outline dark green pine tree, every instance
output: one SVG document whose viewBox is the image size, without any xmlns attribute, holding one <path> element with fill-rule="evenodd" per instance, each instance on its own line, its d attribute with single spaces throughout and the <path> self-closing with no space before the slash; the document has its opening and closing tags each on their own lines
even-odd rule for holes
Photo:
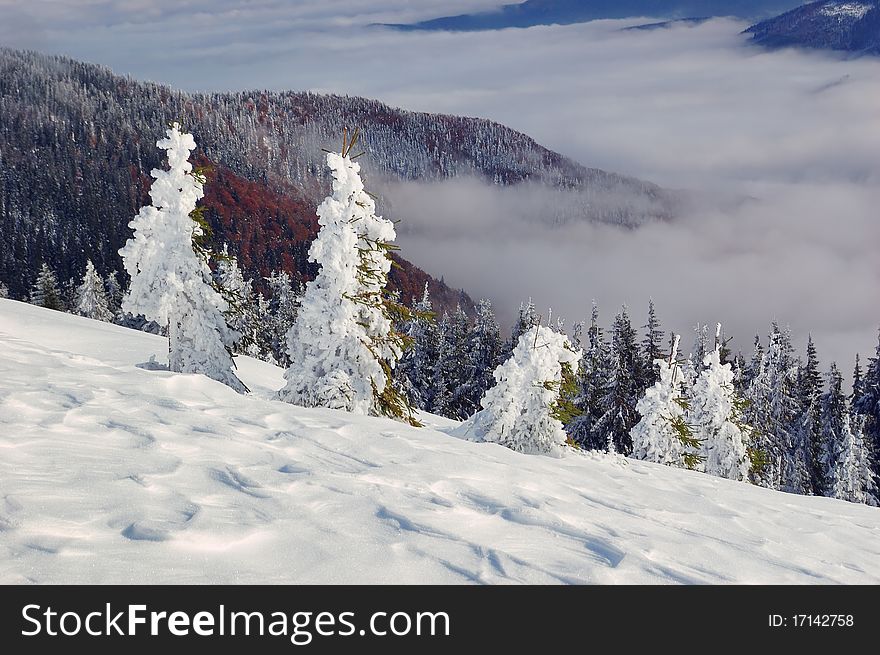
<svg viewBox="0 0 880 655">
<path fill-rule="evenodd" d="M 439 340 L 438 357 L 432 386 L 433 412 L 442 416 L 463 421 L 475 411 L 471 403 L 463 393 L 464 384 L 471 375 L 470 364 L 467 355 L 467 349 L 470 326 L 466 315 L 459 305 L 452 316 L 444 314 L 439 326 Z"/>
<path fill-rule="evenodd" d="M 412 305 L 409 318 L 401 328 L 401 332 L 407 337 L 411 344 L 399 362 L 395 372 L 395 379 L 399 381 L 413 406 L 426 411 L 433 411 L 433 385 L 438 356 L 439 342 L 439 332 L 427 283 L 426 282 L 422 298 Z"/>
<path fill-rule="evenodd" d="M 500 333 L 500 329 L 489 300 L 483 299 L 478 304 L 473 328 L 469 333 L 467 348 L 469 376 L 464 385 L 462 396 L 473 413 L 480 409 L 480 403 L 486 391 L 495 385 L 494 371 L 501 362 L 504 345 Z"/>
<path fill-rule="evenodd" d="M 880 487 L 880 339 L 878 343 L 874 357 L 869 359 L 864 375 L 860 375 L 858 395 L 853 401 L 853 410 L 863 422 L 863 434 L 871 459 L 871 468 Z"/>
<path fill-rule="evenodd" d="M 54 310 L 64 311 L 64 305 L 57 277 L 47 264 L 43 263 L 39 273 L 30 293 L 29 302 L 32 304 Z"/>
<path fill-rule="evenodd" d="M 653 299 L 649 303 L 647 324 L 642 327 L 645 331 L 642 343 L 643 378 L 640 382 L 640 387 L 642 391 L 654 385 L 659 379 L 659 371 L 655 365 L 655 360 L 664 359 L 663 344 L 663 333 L 660 322 L 657 316 Z"/>
<path fill-rule="evenodd" d="M 578 391 L 574 400 L 574 404 L 579 413 L 566 426 L 566 432 L 574 443 L 586 450 L 606 450 L 608 446 L 608 437 L 600 431 L 602 415 L 604 415 L 603 402 L 609 391 L 612 365 L 612 354 L 603 330 L 599 324 L 599 307 L 594 303 L 592 309 L 591 320 L 586 337 L 586 344 L 580 344 L 583 353 L 577 375 Z"/>
<path fill-rule="evenodd" d="M 639 399 L 638 392 L 639 376 L 642 369 L 636 331 L 633 328 L 627 311 L 624 306 L 614 319 L 611 340 L 611 370 L 607 391 L 601 403 L 603 413 L 594 429 L 607 443 L 612 444 L 617 452 L 628 455 L 632 452 L 632 442 L 630 431 L 640 419 L 634 407 Z"/>
<path fill-rule="evenodd" d="M 799 431 L 798 443 L 804 443 L 810 454 L 810 491 L 814 494 L 821 494 L 823 489 L 827 487 L 827 481 L 823 478 L 826 469 L 820 461 L 821 405 L 821 397 L 823 389 L 822 376 L 819 369 L 819 359 L 811 334 L 808 338 L 806 358 L 798 370 L 797 390 L 799 407 L 799 416 L 797 420 L 797 426 Z"/>
</svg>

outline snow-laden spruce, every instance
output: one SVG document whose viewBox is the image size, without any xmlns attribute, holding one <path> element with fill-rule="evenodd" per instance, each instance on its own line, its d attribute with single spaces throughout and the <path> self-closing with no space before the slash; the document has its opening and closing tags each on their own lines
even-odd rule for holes
<svg viewBox="0 0 880 655">
<path fill-rule="evenodd" d="M 97 273 L 92 261 L 88 259 L 82 282 L 75 291 L 75 313 L 85 317 L 100 321 L 109 322 L 113 319 L 113 313 L 109 308 L 109 304 L 103 281 Z"/>
<path fill-rule="evenodd" d="M 738 395 L 734 386 L 734 375 L 731 365 L 721 363 L 720 323 L 716 332 L 715 348 L 703 357 L 700 372 L 692 389 L 687 421 L 701 442 L 702 469 L 708 474 L 739 481 L 747 480 L 750 467 L 747 445 L 750 430 L 743 422 L 744 401 Z"/>
<path fill-rule="evenodd" d="M 581 352 L 572 346 L 568 337 L 547 327 L 536 325 L 522 333 L 510 357 L 495 369 L 494 376 L 496 385 L 487 391 L 480 402 L 483 409 L 461 425 L 457 433 L 488 442 L 495 442 L 522 453 L 559 455 L 567 438 L 559 414 L 559 406 L 562 390 L 567 377 L 572 379 L 578 368 Z"/>
<path fill-rule="evenodd" d="M 61 311 L 65 310 L 59 285 L 57 276 L 47 264 L 43 263 L 37 277 L 36 281 L 30 290 L 29 303 L 50 309 Z"/>
<path fill-rule="evenodd" d="M 393 330 L 384 295 L 391 264 L 389 249 L 396 236 L 393 222 L 376 215 L 374 202 L 365 189 L 359 173 L 361 167 L 348 156 L 350 144 L 341 153 L 328 153 L 325 159 L 333 175 L 332 192 L 317 209 L 320 230 L 309 251 L 309 259 L 321 266 L 316 278 L 307 284 L 297 319 L 287 336 L 290 365 L 285 372 L 286 386 L 278 392 L 278 398 L 296 405 L 337 409 L 365 415 L 384 415 L 404 419 L 409 418 L 409 407 L 392 385 L 391 374 L 403 351 L 403 338 Z"/>
<path fill-rule="evenodd" d="M 176 122 L 166 131 L 167 137 L 156 142 L 158 147 L 167 151 L 168 170 L 152 169 L 151 205 L 143 207 L 130 225 L 135 234 L 119 252 L 132 282 L 123 303 L 123 311 L 154 321 L 168 328 L 170 370 L 183 373 L 199 373 L 224 383 L 241 393 L 247 389 L 233 372 L 234 364 L 230 350 L 237 336 L 228 326 L 224 316 L 229 306 L 211 284 L 212 274 L 205 257 L 194 249 L 193 239 L 202 235 L 202 229 L 191 215 L 204 193 L 202 183 L 188 159 L 196 146 L 193 136 L 183 132 Z"/>
<path fill-rule="evenodd" d="M 645 394 L 636 405 L 636 410 L 642 418 L 630 432 L 633 444 L 632 458 L 682 468 L 695 468 L 698 461 L 695 451 L 695 443 L 686 420 L 686 405 L 682 389 L 685 378 L 676 360 L 680 336 L 676 335 L 669 359 L 659 359 L 654 362 L 659 378 L 654 385 L 646 390 Z"/>
</svg>

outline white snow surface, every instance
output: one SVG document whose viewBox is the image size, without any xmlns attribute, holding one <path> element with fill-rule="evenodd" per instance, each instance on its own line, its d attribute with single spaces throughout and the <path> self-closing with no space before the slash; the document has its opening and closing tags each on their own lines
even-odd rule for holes
<svg viewBox="0 0 880 655">
<path fill-rule="evenodd" d="M 570 452 L 561 458 L 519 454 L 497 444 L 474 443 L 444 434 L 457 423 L 423 415 L 434 428 L 417 429 L 387 420 L 322 409 L 307 409 L 268 399 L 283 383 L 281 369 L 244 357 L 237 358 L 241 377 L 254 392 L 247 397 L 203 376 L 141 369 L 134 364 L 167 354 L 167 342 L 161 338 L 8 300 L 0 300 L 0 583 L 880 583 L 880 510 L 830 499 L 793 496 L 683 470 L 615 457 Z"/>
</svg>

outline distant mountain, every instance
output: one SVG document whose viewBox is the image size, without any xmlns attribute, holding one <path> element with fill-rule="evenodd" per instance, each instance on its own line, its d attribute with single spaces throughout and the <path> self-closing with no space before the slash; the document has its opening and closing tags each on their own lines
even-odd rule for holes
<svg viewBox="0 0 880 655">
<path fill-rule="evenodd" d="M 649 17 L 673 19 L 724 16 L 733 16 L 745 18 L 758 18 L 774 15 L 802 4 L 801 0 L 528 0 L 521 3 L 507 4 L 494 11 L 444 17 L 412 24 L 391 26 L 403 30 L 427 30 L 472 31 L 501 29 L 515 27 L 522 28 L 540 25 L 578 23 L 601 19 L 619 19 L 635 17 Z"/>
<path fill-rule="evenodd" d="M 880 55 L 880 0 L 860 0 L 854 1 L 824 0 L 808 4 L 774 18 L 759 23 L 746 30 L 755 43 L 771 48 L 798 47 L 843 51 L 852 53 Z"/>
<path fill-rule="evenodd" d="M 541 146 L 523 134 L 487 120 L 401 111 L 368 99 L 306 93 L 266 93 L 186 94 L 166 87 L 116 76 L 108 69 L 63 58 L 0 48 L 0 277 L 17 299 L 24 296 L 44 260 L 63 280 L 80 277 L 89 257 L 103 275 L 122 268 L 117 251 L 131 234 L 128 223 L 148 197 L 151 169 L 160 166 L 163 158 L 155 143 L 170 120 L 180 120 L 196 136 L 201 162 L 213 167 L 204 204 L 218 242 L 228 242 L 248 275 L 258 279 L 280 268 L 309 280 L 316 272 L 306 255 L 318 228 L 314 209 L 330 188 L 322 148 L 338 147 L 343 127 L 361 127 L 364 157 L 360 158 L 370 190 L 380 195 L 379 209 L 386 217 L 395 217 L 393 199 L 382 193 L 388 184 L 403 181 L 431 182 L 467 175 L 501 187 L 529 182 L 556 189 L 569 200 L 569 206 L 547 208 L 552 220 L 595 220 L 631 225 L 654 218 L 667 219 L 675 213 L 676 196 L 648 183 L 580 165 Z M 467 311 L 473 308 L 471 299 L 403 259 L 392 275 L 392 284 L 407 301 L 428 282 L 440 311 L 453 309 L 460 301 Z"/>
</svg>

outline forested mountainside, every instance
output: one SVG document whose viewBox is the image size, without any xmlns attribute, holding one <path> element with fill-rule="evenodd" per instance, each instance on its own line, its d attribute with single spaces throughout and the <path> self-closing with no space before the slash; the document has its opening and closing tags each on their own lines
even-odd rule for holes
<svg viewBox="0 0 880 655">
<path fill-rule="evenodd" d="M 758 23 L 747 30 L 755 43 L 772 48 L 788 47 L 792 46 L 850 52 L 855 54 L 880 55 L 880 2 L 876 0 L 823 0 L 808 4 L 771 19 Z"/>
<path fill-rule="evenodd" d="M 227 240 L 249 276 L 264 276 L 277 267 L 309 278 L 306 254 L 316 228 L 315 207 L 329 189 L 321 149 L 339 146 L 343 127 L 360 127 L 364 156 L 360 158 L 370 190 L 381 194 L 383 182 L 399 180 L 433 181 L 469 174 L 501 186 L 533 181 L 580 193 L 579 218 L 629 224 L 674 215 L 676 197 L 652 184 L 580 165 L 539 145 L 525 135 L 487 120 L 402 111 L 368 99 L 306 93 L 253 93 L 189 94 L 115 75 L 108 69 L 60 57 L 0 48 L 0 275 L 14 297 L 23 297 L 44 260 L 64 279 L 80 277 L 89 257 L 102 274 L 122 268 L 116 251 L 130 234 L 128 222 L 146 200 L 150 170 L 160 165 L 162 154 L 154 145 L 170 120 L 180 120 L 195 136 L 203 162 L 214 168 L 205 202 L 218 244 Z M 429 277 L 402 259 L 392 281 L 406 299 Z M 470 310 L 471 300 L 434 279 L 431 292 L 439 310 L 452 310 L 462 297 Z M 393 215 L 392 204 L 380 198 L 380 211 Z M 622 199 L 616 203 L 592 201 L 601 196 Z"/>
<path fill-rule="evenodd" d="M 772 15 L 799 5 L 799 0 L 527 0 L 523 2 L 506 4 L 495 10 L 437 18 L 407 25 L 394 25 L 397 29 L 412 30 L 435 30 L 468 31 L 500 29 L 515 27 L 523 28 L 537 25 L 570 24 L 602 19 L 618 19 L 636 17 L 647 17 L 677 19 L 722 16 L 733 16 L 751 18 Z"/>
</svg>

